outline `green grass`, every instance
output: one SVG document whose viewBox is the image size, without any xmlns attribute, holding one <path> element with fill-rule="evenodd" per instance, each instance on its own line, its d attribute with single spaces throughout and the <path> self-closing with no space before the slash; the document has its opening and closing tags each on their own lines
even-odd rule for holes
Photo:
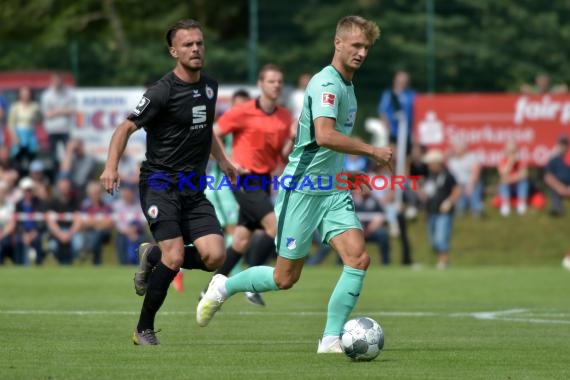
<svg viewBox="0 0 570 380">
<path fill-rule="evenodd" d="M 379 321 L 385 331 L 386 345 L 379 358 L 370 363 L 354 363 L 342 355 L 316 355 L 316 344 L 324 324 L 326 305 L 338 274 L 338 267 L 306 268 L 299 285 L 290 291 L 266 294 L 267 308 L 250 306 L 241 295 L 231 298 L 207 329 L 197 327 L 194 314 L 198 292 L 209 276 L 200 272 L 186 272 L 186 294 L 171 291 L 157 319 L 162 345 L 158 347 L 134 347 L 130 340 L 142 299 L 132 291 L 132 268 L 51 267 L 39 268 L 7 267 L 0 269 L 0 379 L 231 379 L 300 379 L 311 378 L 334 379 L 570 379 L 570 329 L 569 274 L 558 267 L 520 268 L 468 268 L 458 267 L 442 272 L 431 269 L 371 268 L 354 315 L 368 315 Z"/>
</svg>

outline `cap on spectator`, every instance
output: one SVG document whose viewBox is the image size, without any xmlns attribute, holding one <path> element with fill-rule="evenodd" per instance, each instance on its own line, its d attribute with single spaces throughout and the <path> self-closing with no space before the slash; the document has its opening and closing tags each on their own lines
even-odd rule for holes
<svg viewBox="0 0 570 380">
<path fill-rule="evenodd" d="M 423 159 L 424 163 L 428 164 L 433 163 L 443 163 L 444 161 L 444 157 L 443 152 L 437 149 L 432 149 L 427 152 Z"/>
<path fill-rule="evenodd" d="M 565 145 L 569 145 L 569 140 L 567 135 L 561 135 L 558 139 L 558 143 L 561 144 Z"/>
<path fill-rule="evenodd" d="M 42 161 L 38 160 L 33 160 L 35 161 L 32 161 L 29 167 L 30 172 L 43 172 L 44 168 L 44 165 Z"/>
<path fill-rule="evenodd" d="M 25 177 L 21 179 L 19 183 L 19 188 L 23 190 L 33 189 L 34 185 L 34 181 L 29 177 Z"/>
</svg>

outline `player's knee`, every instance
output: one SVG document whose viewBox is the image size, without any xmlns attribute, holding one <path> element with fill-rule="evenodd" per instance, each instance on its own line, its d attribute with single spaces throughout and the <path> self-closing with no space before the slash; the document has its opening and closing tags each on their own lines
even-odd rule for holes
<svg viewBox="0 0 570 380">
<path fill-rule="evenodd" d="M 363 250 L 359 250 L 359 253 L 355 255 L 350 256 L 346 261 L 345 264 L 353 268 L 362 270 L 366 270 L 369 266 L 371 261 L 370 257 L 365 249 L 361 249 Z"/>
<path fill-rule="evenodd" d="M 209 252 L 201 257 L 205 265 L 208 269 L 209 270 L 213 271 L 217 269 L 222 266 L 225 260 L 226 256 L 224 251 L 219 251 L 214 252 Z"/>
<path fill-rule="evenodd" d="M 265 227 L 265 233 L 272 238 L 275 238 L 276 234 L 276 230 L 275 226 Z"/>
<path fill-rule="evenodd" d="M 274 275 L 274 280 L 277 286 L 280 290 L 286 290 L 292 288 L 294 284 L 298 281 L 299 276 L 290 275 L 282 276 Z"/>
<path fill-rule="evenodd" d="M 238 237 L 234 236 L 234 238 L 232 242 L 232 246 L 234 250 L 240 253 L 244 253 L 247 249 L 249 244 L 249 239 L 244 237 Z"/>
<path fill-rule="evenodd" d="M 170 269 L 176 271 L 180 270 L 181 267 L 183 263 L 183 256 L 181 255 L 165 255 L 163 254 L 162 258 L 162 262 Z"/>
</svg>

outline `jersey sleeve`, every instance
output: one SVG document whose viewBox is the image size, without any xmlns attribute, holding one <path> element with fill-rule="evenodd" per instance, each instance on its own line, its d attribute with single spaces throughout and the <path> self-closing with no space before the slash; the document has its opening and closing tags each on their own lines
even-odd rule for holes
<svg viewBox="0 0 570 380">
<path fill-rule="evenodd" d="M 245 115 L 243 111 L 243 107 L 239 106 L 237 107 L 233 107 L 228 110 L 218 119 L 217 126 L 218 130 L 224 135 L 233 133 L 242 128 Z"/>
<path fill-rule="evenodd" d="M 342 93 L 340 85 L 336 81 L 334 82 L 326 78 L 315 78 L 311 83 L 308 90 L 311 103 L 310 104 L 312 116 L 313 120 L 319 117 L 328 117 L 337 120 L 340 98 Z"/>
<path fill-rule="evenodd" d="M 164 107 L 169 96 L 168 89 L 165 85 L 158 83 L 147 90 L 142 97 L 127 119 L 135 123 L 138 128 L 147 127 L 152 124 L 152 123 L 156 117 Z"/>
</svg>

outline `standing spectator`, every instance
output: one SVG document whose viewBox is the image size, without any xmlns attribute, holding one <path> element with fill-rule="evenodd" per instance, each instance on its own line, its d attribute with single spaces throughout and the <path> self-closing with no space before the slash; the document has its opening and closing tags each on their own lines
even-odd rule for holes
<svg viewBox="0 0 570 380">
<path fill-rule="evenodd" d="M 418 178 L 416 184 L 418 188 L 422 186 L 424 181 L 428 175 L 428 170 L 427 166 L 423 160 L 426 152 L 424 147 L 417 143 L 413 143 L 411 149 L 409 160 L 409 165 L 408 167 L 409 175 Z M 407 219 L 416 219 L 419 209 L 423 207 L 422 203 L 417 194 L 417 189 L 412 188 L 412 181 L 406 181 L 404 193 L 404 199 L 407 205 L 405 215 Z"/>
<path fill-rule="evenodd" d="M 75 256 L 76 257 L 82 244 L 79 232 L 81 229 L 81 220 L 78 203 L 76 199 L 73 195 L 71 182 L 68 178 L 62 177 L 57 180 L 57 192 L 49 207 L 50 214 L 47 219 L 47 226 L 50 233 L 49 246 L 54 255 L 60 264 L 65 265 L 71 265 Z"/>
<path fill-rule="evenodd" d="M 501 199 L 501 206 L 500 211 L 501 215 L 506 216 L 510 215 L 511 205 L 511 198 L 513 193 L 516 195 L 517 211 L 520 215 L 525 214 L 527 209 L 527 201 L 529 190 L 528 170 L 526 163 L 518 159 L 518 151 L 516 143 L 510 141 L 505 144 L 504 151 L 504 157 L 499 161 L 498 168 L 500 179 L 499 191 Z"/>
<path fill-rule="evenodd" d="M 49 138 L 50 152 L 55 161 L 59 162 L 58 149 L 58 145 L 61 141 L 64 149 L 75 124 L 75 96 L 72 90 L 63 84 L 63 75 L 56 73 L 52 75 L 51 85 L 44 93 L 41 100 L 41 104 L 44 120 L 44 126 Z"/>
<path fill-rule="evenodd" d="M 87 196 L 83 201 L 81 205 L 81 209 L 85 217 L 82 223 L 84 248 L 93 254 L 93 265 L 100 265 L 102 262 L 102 249 L 104 244 L 110 241 L 111 236 L 111 232 L 114 226 L 112 215 L 112 210 L 111 206 L 107 204 L 103 198 L 102 189 L 98 182 L 92 181 L 87 186 Z"/>
<path fill-rule="evenodd" d="M 12 149 L 11 156 L 22 164 L 24 170 L 27 170 L 30 161 L 36 156 L 38 149 L 38 141 L 35 128 L 40 119 L 40 109 L 38 104 L 32 100 L 32 94 L 30 88 L 24 86 L 19 89 L 18 96 L 18 100 L 11 105 L 8 121 L 8 127 L 10 131 L 12 140 Z"/>
<path fill-rule="evenodd" d="M 140 206 L 137 201 L 136 192 L 136 185 L 131 183 L 121 183 L 120 192 L 120 198 L 114 202 L 112 206 L 114 214 L 116 217 L 115 223 L 116 229 L 116 244 L 118 260 L 121 265 L 138 264 L 137 250 L 139 245 L 145 240 L 145 237 Z"/>
<path fill-rule="evenodd" d="M 0 265 L 3 265 L 5 257 L 10 256 L 14 260 L 13 240 L 13 235 L 15 228 L 15 222 L 13 219 L 15 207 L 14 203 L 11 202 L 8 197 L 9 190 L 9 186 L 6 182 L 0 181 Z"/>
<path fill-rule="evenodd" d="M 95 158 L 85 153 L 83 142 L 81 139 L 75 138 L 70 140 L 66 146 L 65 154 L 60 166 L 60 175 L 70 178 L 73 187 L 73 191 L 81 200 L 85 195 L 85 191 L 88 181 L 94 178 L 97 164 Z"/>
<path fill-rule="evenodd" d="M 411 147 L 411 139 L 413 120 L 413 110 L 415 98 L 415 92 L 410 87 L 410 75 L 405 71 L 397 71 L 394 77 L 392 88 L 384 91 L 381 96 L 378 108 L 378 115 L 389 129 L 389 136 L 390 143 L 395 144 L 397 143 L 399 123 L 400 122 L 397 116 L 397 112 L 402 111 L 405 116 L 408 130 L 407 145 L 409 150 Z"/>
<path fill-rule="evenodd" d="M 545 173 L 544 180 L 547 187 L 551 203 L 551 207 L 550 214 L 554 216 L 560 216 L 564 214 L 563 201 L 562 203 L 563 198 L 570 198 L 570 152 L 568 148 L 569 142 L 568 137 L 564 135 L 559 138 L 557 146 L 557 152 L 548 162 L 545 168 Z"/>
<path fill-rule="evenodd" d="M 426 207 L 428 215 L 428 233 L 433 250 L 438 254 L 438 262 L 437 267 L 440 269 L 446 269 L 449 263 L 449 256 L 450 240 L 452 231 L 454 206 L 461 194 L 461 190 L 452 174 L 445 168 L 443 152 L 437 150 L 431 150 L 425 156 L 424 161 L 428 165 L 429 173 L 428 177 L 424 185 L 424 195 L 426 199 Z"/>
<path fill-rule="evenodd" d="M 299 76 L 297 83 L 297 87 L 291 95 L 289 108 L 292 114 L 293 120 L 298 121 L 303 107 L 304 97 L 306 88 L 313 74 L 308 73 L 304 73 Z"/>
<path fill-rule="evenodd" d="M 45 256 L 42 247 L 42 238 L 45 228 L 44 222 L 33 219 L 32 213 L 45 212 L 46 206 L 44 202 L 34 195 L 34 183 L 32 179 L 28 177 L 23 177 L 18 184 L 23 193 L 22 199 L 16 203 L 15 212 L 16 210 L 16 216 L 21 218 L 16 222 L 16 241 L 14 259 L 15 264 L 26 265 L 33 261 L 38 265 L 41 265 Z"/>
<path fill-rule="evenodd" d="M 461 188 L 461 196 L 457 204 L 458 211 L 462 213 L 468 208 L 475 217 L 479 217 L 483 211 L 482 192 L 481 167 L 475 155 L 469 152 L 467 148 L 467 144 L 461 141 L 458 141 L 453 144 L 452 150 L 452 154 L 448 161 L 448 167 L 450 172 L 454 177 Z"/>
</svg>

